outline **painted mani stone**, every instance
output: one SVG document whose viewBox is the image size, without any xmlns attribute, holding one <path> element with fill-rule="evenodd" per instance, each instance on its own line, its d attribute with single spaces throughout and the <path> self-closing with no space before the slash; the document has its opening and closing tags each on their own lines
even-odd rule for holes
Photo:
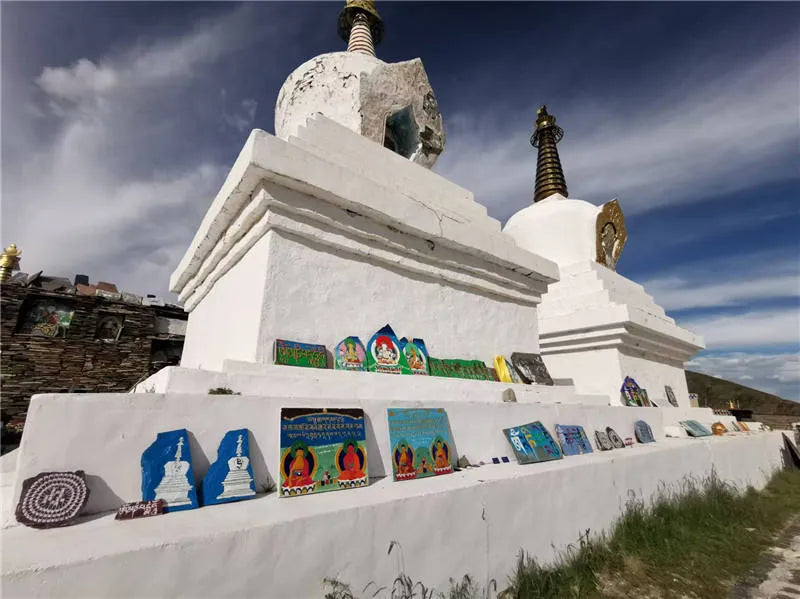
<svg viewBox="0 0 800 599">
<path fill-rule="evenodd" d="M 143 452 L 141 460 L 142 474 L 142 497 L 144 501 L 163 499 L 165 503 L 164 511 L 169 512 L 197 508 L 198 502 L 190 454 L 187 429 L 180 429 L 172 431 L 158 433 L 156 441 Z"/>
<path fill-rule="evenodd" d="M 143 501 L 123 504 L 117 511 L 115 518 L 117 520 L 128 520 L 159 515 L 164 513 L 165 502 L 162 498 L 157 500 Z"/>
<path fill-rule="evenodd" d="M 615 448 L 624 448 L 625 444 L 621 437 L 619 436 L 613 428 L 607 426 L 606 432 L 609 439 L 614 447 Z"/>
<path fill-rule="evenodd" d="M 280 493 L 283 498 L 367 486 L 368 480 L 364 414 L 362 409 L 349 408 L 282 408 L 281 417 Z"/>
<path fill-rule="evenodd" d="M 643 420 L 637 420 L 634 425 L 634 430 L 636 438 L 639 443 L 651 443 L 655 441 L 651 427 Z"/>
<path fill-rule="evenodd" d="M 559 459 L 563 457 L 559 446 L 541 422 L 537 421 L 517 427 L 502 430 L 511 445 L 519 464 L 525 464 Z"/>
<path fill-rule="evenodd" d="M 645 407 L 650 406 L 646 391 L 640 387 L 632 377 L 626 376 L 621 387 L 621 391 L 624 403 L 629 406 L 636 407 L 634 406 Z"/>
<path fill-rule="evenodd" d="M 394 480 L 399 481 L 452 473 L 453 454 L 447 415 L 444 409 L 412 409 L 390 408 L 388 412 L 388 421 Z"/>
<path fill-rule="evenodd" d="M 71 472 L 46 472 L 27 479 L 23 483 L 19 502 L 15 514 L 18 522 L 27 526 L 40 529 L 52 528 L 69 525 L 76 519 L 88 501 L 89 490 L 82 470 Z"/>
<path fill-rule="evenodd" d="M 669 385 L 665 385 L 665 393 L 669 404 L 677 408 L 679 405 L 673 390 Z"/>
<path fill-rule="evenodd" d="M 430 375 L 451 378 L 460 378 L 476 380 L 494 380 L 489 370 L 483 361 L 475 360 L 441 359 L 430 357 L 428 361 Z"/>
<path fill-rule="evenodd" d="M 556 424 L 555 429 L 561 445 L 562 451 L 565 456 L 577 455 L 587 453 L 594 453 L 591 444 L 582 426 L 574 425 L 562 425 Z"/>
<path fill-rule="evenodd" d="M 711 436 L 712 434 L 711 430 L 710 430 L 699 422 L 695 420 L 687 420 L 679 422 L 691 437 L 698 437 Z"/>
<path fill-rule="evenodd" d="M 256 494 L 252 469 L 249 454 L 249 431 L 245 428 L 227 432 L 220 443 L 217 453 L 217 460 L 211 465 L 202 482 L 201 489 L 201 497 L 203 506 L 224 503 L 253 498 Z"/>
<path fill-rule="evenodd" d="M 335 348 L 334 353 L 334 369 L 353 371 L 366 371 L 366 350 L 363 344 L 359 338 L 355 336 L 350 336 L 341 341 Z"/>
<path fill-rule="evenodd" d="M 606 431 L 598 430 L 595 433 L 595 437 L 598 448 L 602 451 L 605 451 L 614 449 L 614 445 L 610 439 L 608 434 Z"/>
<path fill-rule="evenodd" d="M 554 383 L 540 355 L 532 353 L 520 353 L 516 352 L 511 354 L 511 362 L 516 369 L 523 381 L 528 384 L 540 384 L 552 386 Z"/>
<path fill-rule="evenodd" d="M 503 356 L 496 356 L 494 360 L 494 367 L 499 381 L 506 383 L 522 383 L 522 380 L 513 365 Z"/>
<path fill-rule="evenodd" d="M 324 345 L 312 344 L 276 339 L 275 344 L 275 364 L 283 365 L 325 369 L 327 366 L 327 353 Z"/>
<path fill-rule="evenodd" d="M 405 357 L 412 374 L 419 375 L 428 375 L 428 360 L 429 356 L 424 341 L 417 338 L 412 339 L 404 338 L 400 341 L 400 347 Z"/>
<path fill-rule="evenodd" d="M 398 340 L 391 326 L 387 324 L 376 332 L 370 339 L 367 345 L 367 371 L 374 372 L 396 374 L 412 374 L 404 354 L 400 349 Z"/>
</svg>

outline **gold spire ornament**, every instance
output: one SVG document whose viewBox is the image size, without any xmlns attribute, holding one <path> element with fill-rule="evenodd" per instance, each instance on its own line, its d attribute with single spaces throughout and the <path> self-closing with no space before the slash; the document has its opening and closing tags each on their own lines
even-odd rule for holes
<svg viewBox="0 0 800 599">
<path fill-rule="evenodd" d="M 564 132 L 562 128 L 556 125 L 556 118 L 547 112 L 547 107 L 543 104 L 537 112 L 536 128 L 530 140 L 531 146 L 538 148 L 537 167 L 534 197 L 534 203 L 557 193 L 568 198 L 568 192 L 556 145 L 562 139 Z"/>
<path fill-rule="evenodd" d="M 627 239 L 627 234 L 624 217 L 619 202 L 615 199 L 602 205 L 596 220 L 596 261 L 615 271 L 617 263 Z"/>
<path fill-rule="evenodd" d="M 348 51 L 375 56 L 375 47 L 381 42 L 384 30 L 383 22 L 376 9 L 374 0 L 346 0 L 346 4 L 338 19 L 338 33 L 343 40 L 348 42 Z"/>
<path fill-rule="evenodd" d="M 21 253 L 17 248 L 15 244 L 11 243 L 0 255 L 0 282 L 6 282 L 11 276 L 13 271 L 19 269 L 19 265 Z"/>
</svg>

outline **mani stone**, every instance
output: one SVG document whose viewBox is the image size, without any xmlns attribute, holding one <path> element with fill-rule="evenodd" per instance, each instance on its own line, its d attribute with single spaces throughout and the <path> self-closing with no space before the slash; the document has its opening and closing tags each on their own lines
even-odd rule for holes
<svg viewBox="0 0 800 599">
<path fill-rule="evenodd" d="M 275 364 L 315 368 L 327 368 L 327 353 L 324 345 L 310 344 L 284 340 L 276 339 L 275 344 Z"/>
<path fill-rule="evenodd" d="M 115 518 L 117 520 L 128 520 L 164 514 L 165 503 L 163 499 L 157 499 L 159 500 L 142 501 L 123 504 L 117 511 Z"/>
<path fill-rule="evenodd" d="M 211 465 L 202 482 L 201 493 L 202 505 L 210 505 L 231 502 L 255 497 L 254 479 L 249 454 L 249 431 L 245 428 L 227 432 L 220 443 L 217 454 L 217 460 Z"/>
<path fill-rule="evenodd" d="M 156 441 L 143 452 L 141 460 L 142 474 L 142 499 L 146 501 L 159 499 L 163 499 L 166 505 L 163 511 L 167 512 L 198 508 L 198 503 L 186 428 L 172 431 L 158 433 Z"/>
<path fill-rule="evenodd" d="M 540 355 L 531 353 L 520 353 L 516 352 L 511 354 L 511 362 L 525 383 L 532 384 L 540 384 L 552 386 L 554 383 Z"/>
<path fill-rule="evenodd" d="M 68 525 L 75 520 L 88 501 L 89 493 L 83 470 L 71 472 L 53 472 L 41 473 L 24 481 L 20 498 L 15 514 L 18 522 L 34 528 L 45 529 Z"/>
<path fill-rule="evenodd" d="M 387 324 L 376 332 L 370 339 L 367 345 L 367 371 L 374 372 L 396 374 L 412 374 L 406 358 L 400 347 L 398 339 L 390 325 Z"/>
<path fill-rule="evenodd" d="M 349 336 L 344 339 L 334 347 L 334 369 L 354 371 L 364 371 L 367 369 L 366 364 L 366 349 L 358 336 Z"/>
<path fill-rule="evenodd" d="M 640 443 L 650 443 L 655 441 L 652 431 L 650 427 L 646 422 L 642 420 L 635 421 L 634 428 L 635 436 Z"/>
</svg>

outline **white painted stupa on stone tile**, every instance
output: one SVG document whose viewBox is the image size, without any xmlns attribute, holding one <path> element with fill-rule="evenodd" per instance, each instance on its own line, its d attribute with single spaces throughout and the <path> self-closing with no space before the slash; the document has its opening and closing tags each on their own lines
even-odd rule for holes
<svg viewBox="0 0 800 599">
<path fill-rule="evenodd" d="M 248 471 L 249 459 L 247 456 L 242 456 L 243 435 L 240 434 L 237 440 L 236 455 L 228 460 L 228 473 L 222 482 L 223 487 L 223 491 L 216 499 L 222 499 L 238 497 L 245 497 L 255 495 L 255 491 L 251 484 L 253 480 Z"/>
<path fill-rule="evenodd" d="M 621 214 L 614 203 L 600 208 L 550 193 L 512 218 L 504 232 L 473 194 L 428 169 L 444 149 L 443 120 L 420 59 L 389 65 L 373 55 L 384 28 L 372 1 L 348 0 L 338 24 L 349 50 L 315 57 L 294 71 L 281 89 L 275 113 L 275 135 L 253 130 L 169 282 L 190 313 L 181 365 L 160 370 L 129 394 L 58 394 L 33 397 L 21 445 L 12 464 L 4 455 L 4 515 L 2 588 L 8 596 L 46 597 L 59 588 L 75 597 L 260 596 L 303 599 L 323 595 L 322 580 L 330 577 L 361 588 L 394 580 L 398 574 L 389 544 L 402 546 L 406 576 L 443 591 L 467 573 L 482 583 L 507 580 L 521 548 L 543 564 L 586 530 L 602 531 L 612 524 L 632 492 L 646 499 L 689 476 L 704 477 L 713 469 L 723 481 L 760 488 L 780 459 L 781 437 L 772 433 L 708 439 L 665 439 L 664 429 L 690 417 L 708 425 L 720 418 L 709 409 L 687 408 L 681 363 L 703 343 L 668 320 L 641 288 L 598 261 L 614 265 L 624 240 Z M 367 338 L 388 322 L 400 336 L 423 338 L 432 357 L 493 361 L 496 355 L 542 352 L 557 384 L 551 386 L 284 366 L 272 363 L 276 338 L 334 346 L 351 334 Z M 260 494 L 252 500 L 119 523 L 112 516 L 121 503 L 141 499 L 140 457 L 159 432 L 185 428 L 191 433 L 194 485 L 203 478 L 225 432 L 248 427 L 253 484 Z M 278 474 L 281 408 L 358 407 L 365 411 L 368 487 L 286 499 L 275 492 L 261 493 Z M 422 480 L 393 482 L 387 416 L 388 407 L 445 408 L 455 457 L 488 464 Z M 652 428 L 656 443 L 536 464 L 492 463 L 492 457 L 513 455 L 502 429 L 538 421 L 552 431 L 555 424 L 582 425 L 586 431 L 632 431 L 641 418 Z M 20 497 L 22 481 L 43 471 L 85 470 L 90 491 L 86 514 L 106 514 L 58 531 L 37 531 L 18 525 L 9 511 Z M 634 376 L 655 398 L 658 385 L 671 384 L 682 407 L 636 408 L 619 406 L 619 389 L 625 375 Z M 553 119 L 542 112 L 536 138 L 542 163 L 557 159 Z M 224 493 L 245 484 L 238 463 L 231 466 Z M 541 169 L 536 189 L 549 190 L 551 169 Z M 230 388 L 232 395 L 209 394 L 215 388 Z"/>
<path fill-rule="evenodd" d="M 189 468 L 189 462 L 182 460 L 182 450 L 184 443 L 184 438 L 180 436 L 177 446 L 174 460 L 167 462 L 164 466 L 164 474 L 161 480 L 155 489 L 155 499 L 163 499 L 168 506 L 173 507 L 191 504 L 189 493 L 193 486 L 189 481 L 187 475 Z"/>
</svg>

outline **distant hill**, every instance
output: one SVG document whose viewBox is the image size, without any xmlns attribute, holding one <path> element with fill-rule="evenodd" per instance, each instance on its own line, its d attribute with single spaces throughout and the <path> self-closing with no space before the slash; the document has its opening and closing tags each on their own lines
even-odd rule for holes
<svg viewBox="0 0 800 599">
<path fill-rule="evenodd" d="M 729 401 L 733 401 L 735 407 L 751 410 L 756 414 L 792 416 L 800 416 L 800 402 L 791 401 L 732 382 L 707 375 L 687 370 L 686 376 L 689 393 L 698 393 L 700 406 L 706 406 L 716 409 L 726 409 L 730 408 Z"/>
</svg>

